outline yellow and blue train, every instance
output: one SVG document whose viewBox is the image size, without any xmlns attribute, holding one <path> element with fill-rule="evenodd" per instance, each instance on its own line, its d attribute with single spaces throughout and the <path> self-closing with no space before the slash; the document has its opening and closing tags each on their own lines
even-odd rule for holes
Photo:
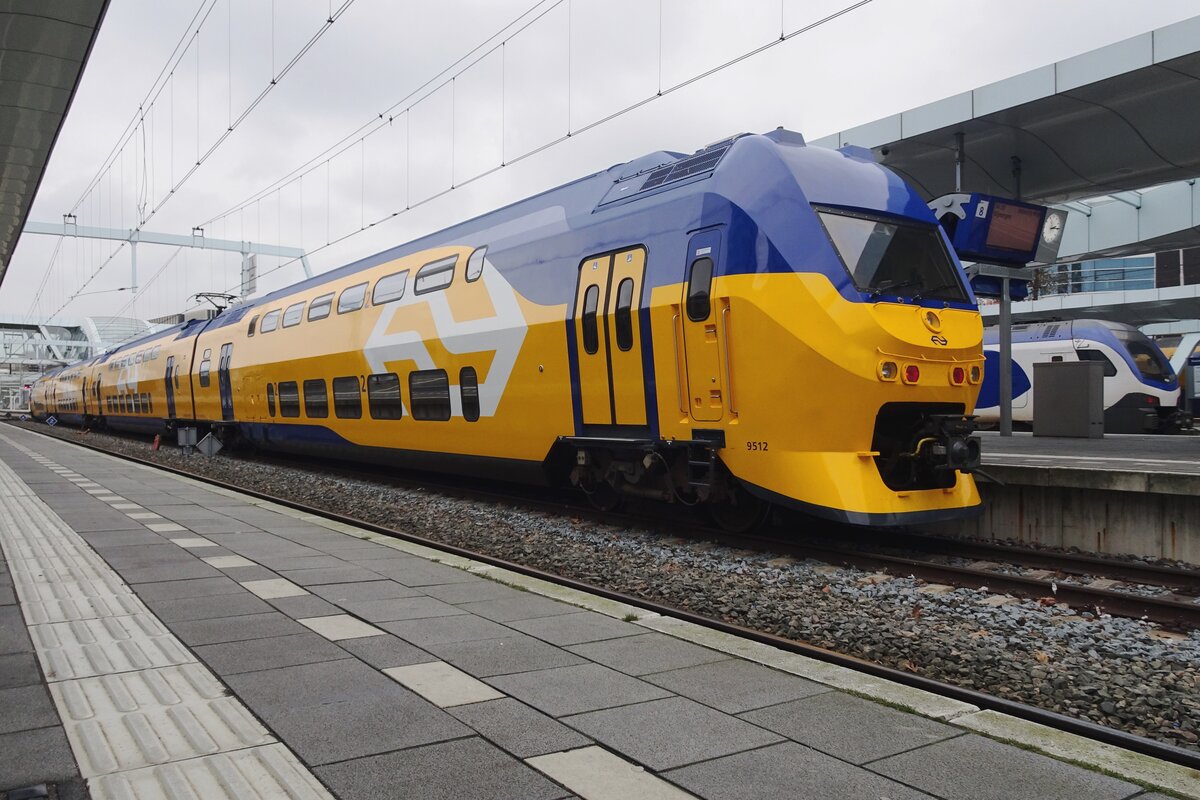
<svg viewBox="0 0 1200 800">
<path fill-rule="evenodd" d="M 720 523 L 735 528 L 756 524 L 771 503 L 862 526 L 925 523 L 974 513 L 980 501 L 971 473 L 980 460 L 970 418 L 983 376 L 983 330 L 973 294 L 948 241 L 920 195 L 863 150 L 807 148 L 801 136 L 781 129 L 764 135 L 736 135 L 689 156 L 660 150 L 423 238 L 224 310 L 211 320 L 189 321 L 45 376 L 33 387 L 33 411 L 65 422 L 148 432 L 190 425 L 272 450 L 522 481 L 574 483 L 603 507 L 629 495 L 708 505 Z"/>
</svg>

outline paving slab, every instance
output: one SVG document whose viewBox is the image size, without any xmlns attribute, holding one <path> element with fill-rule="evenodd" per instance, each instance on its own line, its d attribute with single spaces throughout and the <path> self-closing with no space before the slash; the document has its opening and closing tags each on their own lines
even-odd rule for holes
<svg viewBox="0 0 1200 800">
<path fill-rule="evenodd" d="M 299 619 L 298 622 L 328 639 L 335 641 L 339 640 L 384 635 L 384 631 L 360 620 L 345 614 Z"/>
<path fill-rule="evenodd" d="M 376 576 L 372 580 L 361 582 L 342 583 L 323 585 L 311 585 L 307 587 L 308 591 L 333 603 L 353 602 L 421 596 L 422 592 L 403 585 L 395 581 Z"/>
<path fill-rule="evenodd" d="M 737 798 L 741 800 L 780 800 L 784 798 L 809 798 L 825 800 L 934 800 L 931 796 L 792 742 L 785 742 L 764 748 L 723 757 L 664 773 L 665 777 L 704 798 Z M 1005 795 L 1010 800 L 1041 800 L 1040 795 Z M 1005 778 L 996 775 L 996 782 L 1002 784 Z"/>
<path fill-rule="evenodd" d="M 195 653 L 219 674 L 224 675 L 272 669 L 296 665 L 348 659 L 350 655 L 344 650 L 318 634 L 307 632 L 267 638 L 199 646 L 194 649 Z"/>
<path fill-rule="evenodd" d="M 429 644 L 425 646 L 429 651 L 471 674 L 480 677 L 486 677 L 577 665 L 586 663 L 585 659 L 530 636 L 514 634 L 500 638 L 461 642 Z"/>
<path fill-rule="evenodd" d="M 643 768 L 599 747 L 590 746 L 569 751 L 549 754 L 528 759 L 527 763 L 590 800 L 628 800 L 633 797 L 639 800 L 688 800 L 692 795 L 647 772 Z"/>
<path fill-rule="evenodd" d="M 854 764 L 862 764 L 960 735 L 961 730 L 945 724 L 840 692 L 825 693 L 741 714 L 741 718 L 813 748 Z"/>
<path fill-rule="evenodd" d="M 455 616 L 396 622 L 380 623 L 381 627 L 420 647 L 441 643 L 472 641 L 491 638 L 501 638 L 512 634 L 512 630 L 498 623 L 472 615 Z"/>
<path fill-rule="evenodd" d="M 365 758 L 317 769 L 318 776 L 340 796 L 357 800 L 393 800 L 397 798 L 419 798 L 431 800 L 558 800 L 571 794 L 526 765 L 477 737 Z"/>
<path fill-rule="evenodd" d="M 1138 786 L 972 734 L 968 734 L 872 763 L 871 770 L 947 800 L 1009 800 L 1013 798 L 1037 798 L 1041 800 L 1118 800 L 1135 796 Z"/>
<path fill-rule="evenodd" d="M 511 627 L 556 645 L 563 646 L 645 634 L 644 628 L 592 611 L 581 611 L 574 613 L 508 622 Z"/>
<path fill-rule="evenodd" d="M 504 696 L 501 692 L 443 661 L 434 661 L 384 669 L 383 673 L 440 708 L 464 705 L 498 699 Z"/>
<path fill-rule="evenodd" d="M 15 606 L 0 606 L 0 654 L 27 653 L 33 652 L 33 645 L 26 630 L 24 618 L 19 607 Z"/>
<path fill-rule="evenodd" d="M 828 687 L 760 665 L 740 660 L 731 659 L 642 676 L 644 680 L 727 713 L 735 714 L 832 691 Z M 873 708 L 883 708 L 871 703 Z"/>
<path fill-rule="evenodd" d="M 437 657 L 390 634 L 383 635 L 339 640 L 338 647 L 356 656 L 368 664 L 378 669 L 382 669 L 434 661 Z"/>
<path fill-rule="evenodd" d="M 49 694 L 45 687 L 38 682 L 31 685 L 0 689 L 0 731 L 9 732 L 22 731 L 59 725 L 59 718 Z"/>
<path fill-rule="evenodd" d="M 673 697 L 607 709 L 566 717 L 562 721 L 590 737 L 656 770 L 669 769 L 783 741 L 778 735 L 685 698 Z"/>
<path fill-rule="evenodd" d="M 285 615 L 273 611 L 268 613 L 243 615 L 231 617 L 173 623 L 170 627 L 177 636 L 190 646 L 257 639 L 305 632 L 305 628 Z"/>
<path fill-rule="evenodd" d="M 36 659 L 32 652 L 16 653 L 0 654 L 0 689 L 37 684 L 41 682 L 41 673 L 38 667 Z"/>
<path fill-rule="evenodd" d="M 230 593 L 207 596 L 166 600 L 150 600 L 146 601 L 153 612 L 166 623 L 238 616 L 242 615 L 268 613 L 274 611 L 271 606 L 249 592 L 243 591 L 239 593 Z"/>
<path fill-rule="evenodd" d="M 76 778 L 79 773 L 64 730 L 57 726 L 17 732 L 0 733 L 0 788 L 16 788 L 50 781 L 55 782 Z"/>
<path fill-rule="evenodd" d="M 445 617 L 466 614 L 463 610 L 455 606 L 430 597 L 410 597 L 357 601 L 342 601 L 338 604 L 348 611 L 371 622 L 387 622 L 426 618 Z"/>
<path fill-rule="evenodd" d="M 520 758 L 527 758 L 587 746 L 592 742 L 579 733 L 548 716 L 512 698 L 504 698 L 450 708 L 450 713 L 498 746 Z"/>
<path fill-rule="evenodd" d="M 136 591 L 138 596 L 147 602 L 172 599 L 195 598 L 225 594 L 235 594 L 243 591 L 241 585 L 227 577 L 218 574 L 218 577 L 200 578 L 138 584 Z"/>
<path fill-rule="evenodd" d="M 554 717 L 558 717 L 631 703 L 638 703 L 672 696 L 670 692 L 597 664 L 583 665 L 527 672 L 491 678 L 486 681 L 501 690 Z"/>
<path fill-rule="evenodd" d="M 630 675 L 641 675 L 672 670 L 728 659 L 728 655 L 676 639 L 661 633 L 647 633 L 642 635 L 569 646 L 570 651 Z"/>
<path fill-rule="evenodd" d="M 243 582 L 242 586 L 257 596 L 264 599 L 274 599 L 288 597 L 305 596 L 309 594 L 306 590 L 287 580 L 281 579 L 273 579 Z"/>
<path fill-rule="evenodd" d="M 193 559 L 183 563 L 117 569 L 121 578 L 129 584 L 153 583 L 201 578 L 216 577 L 222 575 L 219 571 L 197 559 Z"/>
<path fill-rule="evenodd" d="M 266 601 L 279 611 L 294 619 L 334 615 L 339 613 L 343 610 L 318 597 L 307 594 L 300 596 L 272 598 Z"/>
<path fill-rule="evenodd" d="M 376 572 L 411 587 L 421 587 L 431 585 L 442 585 L 452 583 L 472 583 L 479 578 L 464 571 L 442 564 L 435 563 L 423 558 L 404 557 L 404 558 L 383 559 L 366 565 Z"/>
<path fill-rule="evenodd" d="M 475 578 L 475 580 L 453 583 L 420 586 L 421 593 L 448 603 L 456 604 L 519 598 L 526 593 L 512 587 L 490 580 Z"/>
<path fill-rule="evenodd" d="M 339 567 L 315 569 L 279 571 L 282 576 L 302 586 L 321 585 L 339 583 L 351 583 L 378 580 L 381 575 L 362 567 L 344 565 Z"/>
<path fill-rule="evenodd" d="M 484 601 L 460 604 L 458 607 L 471 613 L 499 622 L 505 622 L 574 613 L 580 610 L 576 607 L 544 597 L 527 593 L 520 597 L 496 601 Z"/>
</svg>

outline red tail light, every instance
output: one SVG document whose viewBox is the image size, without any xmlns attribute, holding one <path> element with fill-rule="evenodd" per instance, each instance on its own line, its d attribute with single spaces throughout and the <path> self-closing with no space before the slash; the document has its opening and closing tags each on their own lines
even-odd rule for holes
<svg viewBox="0 0 1200 800">
<path fill-rule="evenodd" d="M 961 385 L 966 380 L 966 375 L 965 370 L 961 367 L 954 367 L 952 371 L 952 383 L 956 385 Z"/>
<path fill-rule="evenodd" d="M 904 379 L 906 383 L 917 383 L 920 378 L 920 371 L 918 365 L 908 365 L 904 367 Z"/>
</svg>

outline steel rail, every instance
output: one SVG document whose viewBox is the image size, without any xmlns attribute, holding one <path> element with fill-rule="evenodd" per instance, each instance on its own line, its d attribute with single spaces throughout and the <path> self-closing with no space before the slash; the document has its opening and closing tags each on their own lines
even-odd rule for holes
<svg viewBox="0 0 1200 800">
<path fill-rule="evenodd" d="M 15 426 L 42 436 L 250 496 L 324 518 L 508 570 L 551 583 L 619 602 L 654 613 L 678 619 L 907 686 L 998 712 L 1193 769 L 1200 769 L 1200 753 L 1091 722 L 907 672 L 796 640 L 744 627 L 728 621 L 699 614 L 666 604 L 648 600 L 438 541 L 332 512 L 133 456 L 109 451 L 99 446 L 70 440 Z"/>
</svg>

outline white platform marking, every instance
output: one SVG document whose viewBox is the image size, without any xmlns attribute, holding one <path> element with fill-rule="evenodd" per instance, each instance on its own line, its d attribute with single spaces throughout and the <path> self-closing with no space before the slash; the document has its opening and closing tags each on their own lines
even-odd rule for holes
<svg viewBox="0 0 1200 800">
<path fill-rule="evenodd" d="M 262 599 L 272 599 L 308 595 L 308 591 L 290 581 L 280 578 L 240 582 L 242 586 Z"/>
<path fill-rule="evenodd" d="M 344 614 L 334 615 L 301 619 L 297 621 L 324 637 L 333 641 L 352 638 L 360 638 L 385 634 L 384 631 L 348 615 Z"/>
<path fill-rule="evenodd" d="M 627 800 L 632 797 L 641 800 L 694 800 L 695 796 L 680 789 L 637 766 L 598 746 L 589 746 L 583 748 L 529 758 L 526 763 L 560 783 L 585 800 Z"/>
<path fill-rule="evenodd" d="M 427 663 L 383 669 L 384 673 L 436 705 L 443 708 L 503 698 L 505 694 L 445 662 L 436 661 Z"/>
</svg>

